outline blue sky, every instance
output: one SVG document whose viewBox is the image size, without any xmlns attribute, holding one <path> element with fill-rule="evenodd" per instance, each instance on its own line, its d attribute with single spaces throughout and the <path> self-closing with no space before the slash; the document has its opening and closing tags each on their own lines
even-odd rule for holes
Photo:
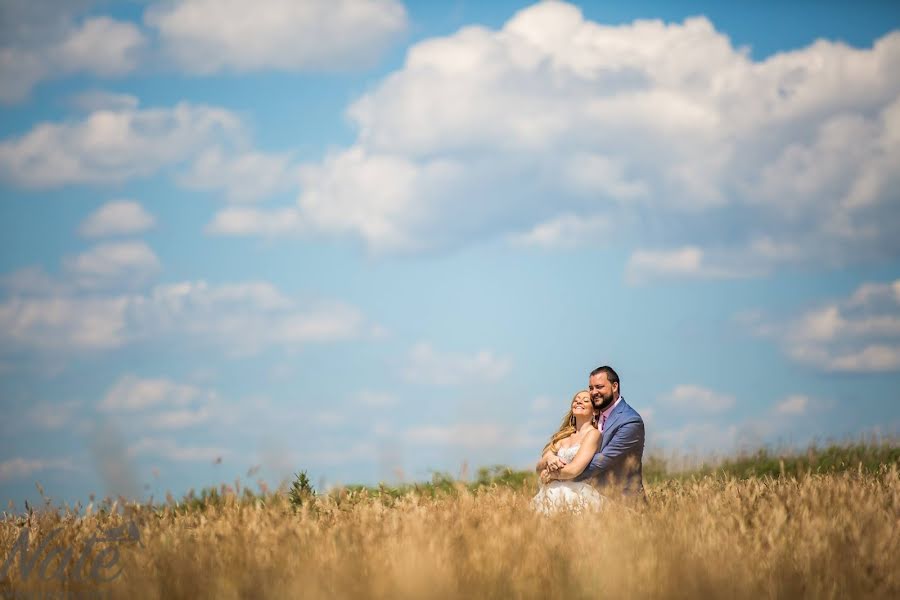
<svg viewBox="0 0 900 600">
<path fill-rule="evenodd" d="M 221 482 L 270 483 L 303 468 L 320 484 L 428 479 L 430 473 L 499 463 L 528 467 L 592 367 L 611 363 L 622 376 L 624 397 L 645 416 L 651 451 L 724 454 L 763 444 L 797 444 L 900 431 L 900 197 L 900 13 L 892 3 L 763 3 L 741 6 L 699 2 L 585 3 L 334 1 L 259 1 L 258 16 L 242 14 L 241 3 L 203 1 L 98 3 L 4 2 L 0 54 L 0 399 L 0 500 L 35 499 L 37 480 L 55 500 L 82 501 L 91 493 L 158 497 Z"/>
</svg>

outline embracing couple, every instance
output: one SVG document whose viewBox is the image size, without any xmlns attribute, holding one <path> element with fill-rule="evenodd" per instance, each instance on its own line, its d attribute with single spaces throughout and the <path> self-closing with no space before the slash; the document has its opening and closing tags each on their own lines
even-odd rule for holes
<svg viewBox="0 0 900 600">
<path fill-rule="evenodd" d="M 552 436 L 536 466 L 542 485 L 532 502 L 534 509 L 540 512 L 547 513 L 565 509 L 600 508 L 608 498 L 619 494 L 632 499 L 645 500 L 642 479 L 642 459 L 645 437 L 644 424 L 639 414 L 626 403 L 620 392 L 620 381 L 616 372 L 608 365 L 592 370 L 589 376 L 589 388 L 575 394 L 569 410 L 558 431 Z"/>
</svg>

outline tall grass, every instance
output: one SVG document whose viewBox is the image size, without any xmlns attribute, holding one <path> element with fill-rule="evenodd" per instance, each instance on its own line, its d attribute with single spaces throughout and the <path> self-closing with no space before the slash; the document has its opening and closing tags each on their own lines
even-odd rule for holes
<svg viewBox="0 0 900 600">
<path fill-rule="evenodd" d="M 93 533 L 134 522 L 141 543 L 121 544 L 121 575 L 109 583 L 74 584 L 71 564 L 63 581 L 23 580 L 16 561 L 0 588 L 8 596 L 45 592 L 100 593 L 105 597 L 154 598 L 553 598 L 900 598 L 900 534 L 900 475 L 895 461 L 864 469 L 860 465 L 838 472 L 801 469 L 741 478 L 725 471 L 648 483 L 648 504 L 637 510 L 613 503 L 600 513 L 566 513 L 543 518 L 530 512 L 528 502 L 535 489 L 533 478 L 511 483 L 502 479 L 503 471 L 485 472 L 482 484 L 440 481 L 428 488 L 343 489 L 327 495 L 303 490 L 302 502 L 291 502 L 288 492 L 260 495 L 225 493 L 206 504 L 171 503 L 163 506 L 108 504 L 78 512 L 63 509 L 34 511 L 24 515 L 6 515 L 0 526 L 0 558 L 5 559 L 24 527 L 31 533 L 31 549 L 56 528 L 62 527 L 54 542 L 78 552 Z"/>
</svg>

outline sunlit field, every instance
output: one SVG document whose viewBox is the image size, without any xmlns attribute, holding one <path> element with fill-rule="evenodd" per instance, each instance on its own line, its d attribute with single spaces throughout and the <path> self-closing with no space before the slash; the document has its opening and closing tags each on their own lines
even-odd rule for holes
<svg viewBox="0 0 900 600">
<path fill-rule="evenodd" d="M 252 492 L 234 484 L 161 505 L 143 505 L 109 500 L 80 508 L 34 507 L 26 514 L 4 514 L 0 539 L 5 572 L 3 597 L 254 598 L 512 598 L 900 598 L 900 478 L 896 443 L 826 449 L 789 457 L 760 453 L 680 475 L 666 473 L 662 461 L 648 461 L 647 505 L 632 508 L 614 503 L 600 513 L 567 513 L 545 518 L 532 513 L 528 503 L 537 486 L 532 475 L 495 468 L 482 470 L 474 482 L 460 482 L 438 475 L 433 483 L 395 488 L 347 488 L 316 494 L 302 476 L 277 492 Z M 111 539 L 90 544 L 91 535 Z"/>
</svg>

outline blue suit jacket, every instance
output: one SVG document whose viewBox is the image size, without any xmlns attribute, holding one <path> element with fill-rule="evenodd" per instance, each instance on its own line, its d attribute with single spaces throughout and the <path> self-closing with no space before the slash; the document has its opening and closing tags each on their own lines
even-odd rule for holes
<svg viewBox="0 0 900 600">
<path fill-rule="evenodd" d="M 587 481 L 599 489 L 615 486 L 627 495 L 643 495 L 642 474 L 642 458 L 645 440 L 645 432 L 643 420 L 637 412 L 622 398 L 607 418 L 598 452 L 580 475 L 574 481 Z"/>
</svg>

